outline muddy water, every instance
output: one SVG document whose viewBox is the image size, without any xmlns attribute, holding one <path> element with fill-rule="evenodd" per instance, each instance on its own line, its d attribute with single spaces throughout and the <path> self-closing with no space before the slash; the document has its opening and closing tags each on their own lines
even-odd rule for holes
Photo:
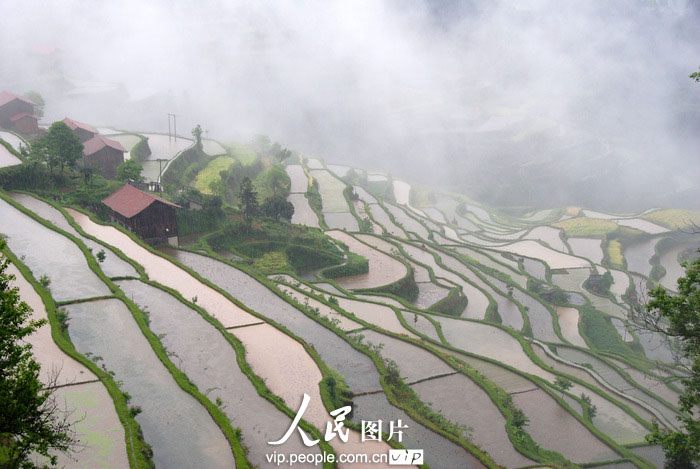
<svg viewBox="0 0 700 469">
<path fill-rule="evenodd" d="M 521 371 L 535 375 L 551 382 L 555 381 L 554 376 L 538 366 L 526 355 L 519 342 L 512 336 L 498 328 L 484 324 L 441 317 L 434 318 L 441 323 L 443 333 L 447 341 L 455 347 L 479 355 L 496 360 L 509 365 Z"/>
<path fill-rule="evenodd" d="M 438 342 L 441 342 L 434 325 L 423 315 L 407 311 L 402 311 L 401 313 L 405 321 L 408 323 L 409 327 L 425 335 Z"/>
<path fill-rule="evenodd" d="M 76 419 L 75 432 L 81 446 L 79 450 L 69 456 L 62 454 L 58 456 L 57 467 L 80 467 L 87 468 L 106 467 L 125 468 L 129 466 L 128 458 L 125 445 L 125 433 L 114 408 L 110 395 L 101 383 L 95 382 L 58 388 L 55 393 L 59 406 L 74 412 L 72 417 Z"/>
<path fill-rule="evenodd" d="M 330 307 L 291 288 L 283 285 L 278 285 L 278 289 L 301 304 L 307 305 L 313 309 L 317 309 L 319 313 L 337 324 L 342 330 L 352 330 L 364 327 L 360 324 L 347 318 Z"/>
<path fill-rule="evenodd" d="M 501 247 L 493 248 L 495 249 L 541 260 L 548 264 L 551 269 L 560 269 L 586 267 L 590 265 L 586 260 L 556 251 L 541 244 L 533 240 L 525 240 L 523 241 L 517 241 L 511 244 Z"/>
<path fill-rule="evenodd" d="M 602 240 L 594 238 L 570 238 L 567 240 L 574 254 L 581 257 L 591 260 L 594 264 L 600 264 L 603 259 Z"/>
<path fill-rule="evenodd" d="M 638 242 L 630 245 L 625 248 L 623 252 L 625 258 L 627 262 L 628 271 L 638 273 L 648 277 L 651 271 L 652 267 L 649 260 L 654 256 L 655 252 L 654 247 L 659 240 L 657 237 L 649 240 Z"/>
<path fill-rule="evenodd" d="M 696 241 L 694 242 L 682 243 L 675 246 L 670 250 L 661 255 L 660 260 L 660 264 L 666 271 L 665 275 L 661 278 L 660 283 L 666 288 L 672 291 L 677 291 L 677 279 L 685 275 L 685 270 L 680 264 L 678 258 L 681 253 L 689 249 L 696 249 L 700 248 L 700 243 Z M 697 253 L 693 253 L 695 259 L 699 254 Z"/>
<path fill-rule="evenodd" d="M 291 419 L 258 394 L 256 389 L 239 368 L 234 350 L 220 332 L 195 312 L 167 293 L 138 281 L 120 281 L 119 285 L 134 302 L 149 311 L 150 329 L 162 337 L 161 341 L 168 351 L 173 353 L 172 360 L 189 378 L 193 383 L 213 401 L 220 397 L 223 403 L 222 408 L 234 426 L 241 427 L 244 445 L 250 450 L 248 456 L 252 463 L 264 468 L 265 462 L 264 454 L 271 449 L 266 442 L 277 440 L 290 425 Z M 296 432 L 294 437 L 277 449 L 288 452 L 297 452 L 305 450 L 299 436 Z M 272 355 L 259 355 L 248 348 L 247 362 L 251 363 L 251 359 L 268 360 Z M 255 334 L 244 334 L 247 343 L 256 341 Z M 314 381 L 309 383 L 309 392 L 317 390 L 317 386 L 311 385 Z M 249 328 L 242 328 L 236 332 L 245 331 Z M 258 330 L 259 325 L 249 327 Z M 262 376 L 269 375 L 257 373 Z"/>
<path fill-rule="evenodd" d="M 411 217 L 399 207 L 388 203 L 384 205 L 386 209 L 393 217 L 396 221 L 404 230 L 414 232 L 419 236 L 427 239 L 429 234 L 427 229 L 415 219 Z"/>
<path fill-rule="evenodd" d="M 374 221 L 385 229 L 389 234 L 400 237 L 405 237 L 406 235 L 404 231 L 397 225 L 391 220 L 385 209 L 381 206 L 377 204 L 370 204 L 369 207 L 370 214 Z"/>
<path fill-rule="evenodd" d="M 32 353 L 41 366 L 40 379 L 45 383 L 52 377 L 56 378 L 56 384 L 61 385 L 95 380 L 98 378 L 84 366 L 64 353 L 55 343 L 52 338 L 50 325 L 47 322 L 25 340 L 32 345 Z M 33 311 L 31 316 L 32 320 L 47 320 L 48 316 L 43 302 L 41 298 L 29 282 L 25 279 L 14 265 L 10 264 L 6 272 L 16 277 L 13 283 L 19 290 L 21 299 L 28 304 Z"/>
<path fill-rule="evenodd" d="M 587 345 L 583 338 L 580 336 L 578 327 L 579 323 L 579 313 L 577 309 L 568 307 L 557 307 L 556 311 L 561 331 L 564 338 L 574 345 L 580 346 L 587 349 Z"/>
<path fill-rule="evenodd" d="M 176 255 L 179 260 L 217 284 L 261 314 L 284 325 L 293 333 L 299 336 L 316 349 L 324 362 L 344 376 L 346 382 L 355 393 L 380 390 L 379 376 L 370 359 L 354 349 L 332 332 L 314 321 L 271 292 L 263 285 L 240 270 L 200 255 L 177 250 Z M 461 467 L 474 460 L 465 450 L 415 422 L 400 409 L 393 407 L 382 393 L 378 393 L 354 398 L 354 421 L 381 419 L 385 421 L 401 419 L 410 426 L 411 431 L 403 437 L 407 448 L 424 448 L 427 463 L 434 467 Z"/>
<path fill-rule="evenodd" d="M 326 234 L 339 241 L 347 245 L 353 253 L 359 254 L 367 259 L 369 263 L 369 270 L 367 274 L 358 275 L 350 277 L 346 277 L 337 279 L 338 284 L 347 289 L 361 289 L 374 288 L 390 284 L 400 280 L 406 276 L 408 271 L 405 265 L 392 257 L 361 242 L 348 234 L 341 231 L 327 231 Z"/>
<path fill-rule="evenodd" d="M 179 268 L 167 260 L 149 251 L 135 242 L 130 237 L 113 227 L 96 224 L 85 215 L 69 209 L 71 215 L 84 230 L 101 240 L 118 248 L 128 256 L 142 265 L 151 279 L 178 291 L 187 299 L 197 298 L 197 303 L 205 309 L 226 327 L 230 327 L 259 322 L 259 320 L 239 307 L 227 300 L 224 296 L 197 280 L 185 271 Z"/>
<path fill-rule="evenodd" d="M 525 257 L 524 256 L 523 261 L 524 270 L 530 275 L 542 281 L 546 281 L 546 268 L 545 264 L 541 261 Z"/>
<path fill-rule="evenodd" d="M 6 167 L 13 166 L 21 164 L 22 161 L 11 153 L 7 148 L 0 144 L 0 167 Z"/>
<path fill-rule="evenodd" d="M 489 304 L 489 300 L 483 292 L 454 273 L 438 265 L 432 255 L 426 251 L 408 244 L 401 245 L 413 259 L 426 265 L 432 269 L 436 277 L 448 280 L 458 285 L 462 286 L 464 294 L 467 296 L 468 300 L 467 308 L 463 314 L 468 318 L 483 319 Z"/>
<path fill-rule="evenodd" d="M 41 217 L 67 232 L 81 239 L 94 255 L 103 250 L 105 254 L 105 260 L 99 263 L 100 267 L 107 276 L 112 277 L 138 277 L 136 270 L 127 262 L 118 257 L 114 252 L 94 241 L 79 234 L 68 222 L 61 212 L 49 204 L 27 194 L 16 193 L 12 193 L 11 196 L 25 207 L 29 209 Z"/>
<path fill-rule="evenodd" d="M 61 408 L 72 412 L 76 421 L 75 430 L 83 448 L 71 456 L 78 461 L 73 461 L 63 454 L 59 459 L 59 465 L 73 465 L 77 463 L 83 467 L 106 466 L 113 463 L 117 467 L 126 467 L 128 463 L 124 441 L 124 430 L 114 409 L 114 405 L 107 391 L 101 383 L 93 383 L 97 378 L 90 370 L 64 353 L 53 341 L 49 324 L 45 324 L 25 340 L 32 345 L 32 354 L 41 367 L 39 379 L 46 384 L 51 377 L 56 377 L 55 384 L 62 386 L 56 390 L 57 402 Z M 47 315 L 43 302 L 31 285 L 14 265 L 10 265 L 7 272 L 17 277 L 13 283 L 19 290 L 20 296 L 32 309 L 31 320 L 47 319 Z M 67 386 L 71 383 L 84 383 Z"/>
<path fill-rule="evenodd" d="M 561 252 L 568 253 L 569 251 L 561 236 L 562 231 L 563 230 L 547 226 L 541 226 L 531 230 L 524 238 L 542 241 L 550 247 Z"/>
<path fill-rule="evenodd" d="M 513 395 L 513 400 L 516 406 L 524 411 L 531 421 L 526 430 L 533 438 L 545 448 L 557 451 L 572 461 L 581 463 L 615 459 L 619 456 L 604 443 L 593 435 L 587 429 L 562 407 L 542 406 L 541 402 L 549 397 L 540 388 L 532 391 Z"/>
<path fill-rule="evenodd" d="M 318 217 L 309 204 L 309 203 L 304 194 L 290 194 L 287 199 L 294 207 L 294 212 L 290 223 L 304 225 L 312 227 L 319 227 Z"/>
<path fill-rule="evenodd" d="M 668 229 L 655 224 L 646 220 L 636 218 L 634 219 L 623 219 L 615 220 L 618 225 L 634 228 L 649 234 L 658 234 L 670 231 Z"/>
<path fill-rule="evenodd" d="M 0 228 L 0 232 L 6 236 L 8 247 L 30 268 L 37 279 L 45 275 L 51 280 L 50 288 L 53 298 L 58 301 L 109 295 L 109 290 L 96 275 L 91 271 L 83 254 L 78 247 L 65 237 L 45 227 L 0 199 L 0 220 L 4 220 Z"/>
<path fill-rule="evenodd" d="M 305 193 L 308 188 L 308 179 L 301 165 L 289 165 L 284 168 L 291 181 L 290 193 Z"/>
<path fill-rule="evenodd" d="M 431 404 L 451 421 L 471 427 L 470 435 L 473 441 L 491 454 L 500 464 L 519 465 L 526 465 L 532 462 L 518 454 L 512 446 L 505 431 L 505 421 L 501 413 L 485 392 L 465 376 L 457 373 L 434 355 L 416 346 L 369 331 L 362 332 L 365 342 L 383 346 L 381 352 L 382 356 L 395 362 L 399 367 L 402 376 L 409 384 L 421 380 L 430 380 L 411 385 L 424 402 Z"/>
<path fill-rule="evenodd" d="M 449 293 L 450 289 L 439 286 L 430 282 L 417 282 L 418 290 L 418 296 L 414 304 L 419 308 L 424 309 L 429 307 L 446 297 Z"/>
<path fill-rule="evenodd" d="M 325 170 L 314 170 L 310 173 L 318 182 L 319 188 L 319 192 L 321 196 L 324 215 L 327 212 L 349 212 L 349 207 L 343 193 L 345 188 L 345 184 Z"/>
<path fill-rule="evenodd" d="M 339 306 L 348 312 L 352 313 L 359 318 L 369 323 L 389 331 L 399 334 L 405 334 L 415 338 L 415 335 L 404 328 L 399 321 L 394 310 L 387 306 L 344 298 L 338 298 Z"/>
<path fill-rule="evenodd" d="M 332 229 L 342 229 L 350 231 L 359 231 L 359 226 L 354 216 L 349 212 L 325 212 L 324 210 L 323 214 L 327 225 Z"/>
<path fill-rule="evenodd" d="M 234 462 L 228 442 L 205 409 L 191 396 L 180 389 L 172 377 L 153 352 L 124 304 L 118 300 L 103 300 L 92 302 L 74 304 L 66 307 L 69 315 L 69 335 L 79 352 L 102 358 L 97 362 L 115 374 L 115 379 L 122 382 L 122 388 L 132 396 L 131 405 L 141 406 L 142 411 L 136 418 L 141 426 L 146 440 L 153 446 L 155 466 L 172 467 L 234 467 Z"/>
</svg>

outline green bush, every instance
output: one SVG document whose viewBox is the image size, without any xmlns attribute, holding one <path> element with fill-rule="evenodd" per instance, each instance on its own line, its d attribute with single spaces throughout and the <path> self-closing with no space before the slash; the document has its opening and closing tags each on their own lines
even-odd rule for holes
<svg viewBox="0 0 700 469">
<path fill-rule="evenodd" d="M 588 339 L 588 343 L 596 350 L 605 352 L 609 352 L 625 356 L 641 354 L 638 349 L 623 341 L 608 316 L 594 308 L 590 306 L 583 306 L 579 308 L 580 316 L 580 322 L 579 327 L 582 334 Z"/>
<path fill-rule="evenodd" d="M 468 301 L 467 297 L 463 293 L 461 287 L 455 287 L 449 291 L 447 296 L 430 307 L 429 309 L 436 312 L 448 315 L 459 316 L 464 310 L 467 307 Z"/>
<path fill-rule="evenodd" d="M 133 146 L 130 152 L 131 159 L 138 162 L 142 162 L 146 160 L 152 153 L 147 138 L 140 136 L 140 140 Z"/>
<path fill-rule="evenodd" d="M 336 278 L 364 274 L 369 272 L 369 263 L 367 259 L 352 252 L 347 252 L 347 258 L 346 262 L 340 265 L 334 266 L 325 269 L 320 273 L 325 277 L 331 279 Z"/>
</svg>

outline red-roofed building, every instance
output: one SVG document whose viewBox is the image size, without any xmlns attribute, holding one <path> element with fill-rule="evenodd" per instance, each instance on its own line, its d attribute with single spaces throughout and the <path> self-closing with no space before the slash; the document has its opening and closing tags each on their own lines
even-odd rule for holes
<svg viewBox="0 0 700 469">
<path fill-rule="evenodd" d="M 0 127 L 16 131 L 23 134 L 30 135 L 38 133 L 39 131 L 37 118 L 34 115 L 34 104 L 27 99 L 13 94 L 3 90 L 0 94 Z"/>
<path fill-rule="evenodd" d="M 62 120 L 78 137 L 83 143 L 93 138 L 98 135 L 98 131 L 93 127 L 87 124 L 76 121 L 67 117 Z"/>
<path fill-rule="evenodd" d="M 110 210 L 110 219 L 122 225 L 148 242 L 153 244 L 166 242 L 173 245 L 177 245 L 177 225 L 176 210 L 179 206 L 166 200 L 140 190 L 129 184 L 128 183 L 102 201 Z"/>
<path fill-rule="evenodd" d="M 93 168 L 103 176 L 110 179 L 115 179 L 117 175 L 117 167 L 124 162 L 124 154 L 126 151 L 120 143 L 114 140 L 98 135 L 83 143 L 83 162 L 85 167 Z"/>
</svg>

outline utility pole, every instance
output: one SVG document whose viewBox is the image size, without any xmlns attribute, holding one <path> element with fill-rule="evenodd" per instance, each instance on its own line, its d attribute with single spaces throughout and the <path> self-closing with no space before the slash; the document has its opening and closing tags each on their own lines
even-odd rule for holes
<svg viewBox="0 0 700 469">
<path fill-rule="evenodd" d="M 177 134 L 176 119 L 176 115 L 171 113 L 167 113 L 168 117 L 169 135 L 169 139 L 173 138 L 172 137 L 171 134 L 171 121 L 170 119 L 172 118 L 173 125 L 172 128 L 172 133 L 174 136 L 175 141 L 177 141 Z"/>
<path fill-rule="evenodd" d="M 159 159 L 155 160 L 159 162 L 159 174 L 157 179 L 157 183 L 160 190 L 160 187 L 161 179 L 163 168 L 162 162 L 167 162 L 170 160 L 162 158 L 157 158 Z"/>
</svg>

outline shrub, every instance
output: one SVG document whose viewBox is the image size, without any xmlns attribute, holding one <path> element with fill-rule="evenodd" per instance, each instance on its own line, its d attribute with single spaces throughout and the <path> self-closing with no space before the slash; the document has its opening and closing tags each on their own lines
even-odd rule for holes
<svg viewBox="0 0 700 469">
<path fill-rule="evenodd" d="M 368 273 L 369 269 L 369 264 L 367 259 L 361 256 L 351 252 L 346 252 L 347 257 L 346 262 L 340 265 L 330 267 L 325 269 L 321 272 L 324 277 L 329 278 L 336 278 L 357 275 Z"/>
<path fill-rule="evenodd" d="M 467 307 L 468 301 L 467 297 L 463 293 L 461 287 L 455 287 L 449 291 L 447 296 L 430 307 L 430 310 L 441 313 L 454 316 L 459 316 L 464 310 Z"/>
</svg>

